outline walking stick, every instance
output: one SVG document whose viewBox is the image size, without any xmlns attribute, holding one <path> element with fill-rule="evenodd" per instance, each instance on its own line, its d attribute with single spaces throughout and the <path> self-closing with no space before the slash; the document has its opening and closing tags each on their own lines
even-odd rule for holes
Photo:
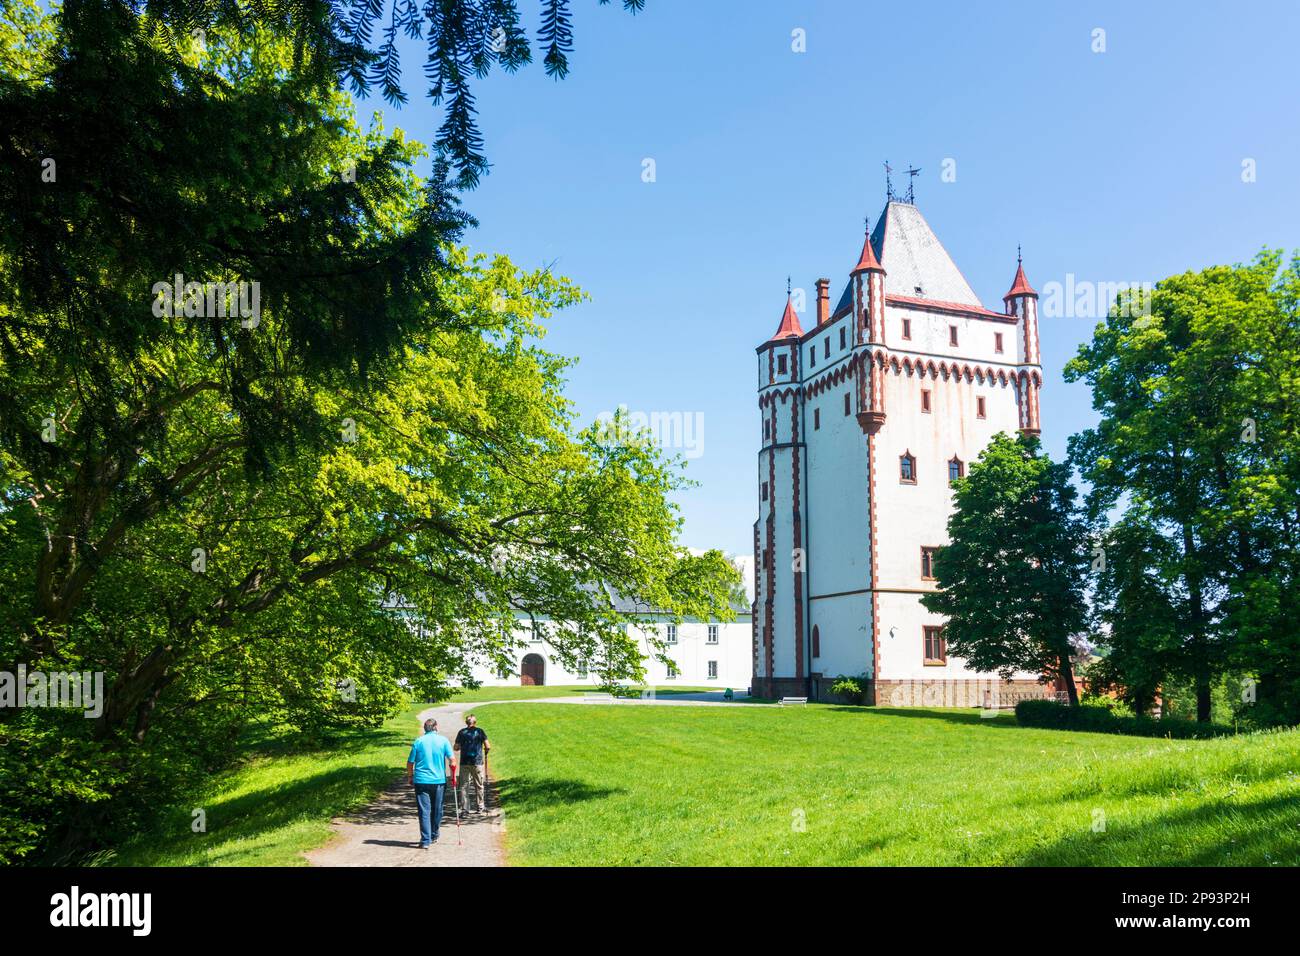
<svg viewBox="0 0 1300 956">
<path fill-rule="evenodd" d="M 457 781 L 456 766 L 453 762 L 451 769 L 452 770 L 451 777 L 455 810 L 458 846 L 462 846 L 460 812 Z"/>
</svg>

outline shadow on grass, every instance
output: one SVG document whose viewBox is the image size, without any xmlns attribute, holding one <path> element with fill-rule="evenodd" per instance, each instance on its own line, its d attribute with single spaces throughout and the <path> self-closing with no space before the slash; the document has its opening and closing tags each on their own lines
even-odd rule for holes
<svg viewBox="0 0 1300 956">
<path fill-rule="evenodd" d="M 1132 823 L 1108 819 L 1105 832 L 1095 833 L 1085 827 L 1050 844 L 1036 848 L 1014 861 L 1016 865 L 1037 866 L 1121 865 L 1144 866 L 1184 866 L 1297 865 L 1300 861 L 1300 803 L 1292 793 L 1245 802 L 1221 802 L 1163 814 Z"/>
<path fill-rule="evenodd" d="M 982 711 L 974 709 L 965 709 L 874 707 L 843 705 L 829 705 L 825 709 L 834 712 L 853 713 L 869 717 L 894 717 L 927 719 L 986 727 L 1021 729 L 1035 729 L 1033 728 L 1021 728 L 1010 712 L 1000 713 L 995 717 L 991 718 L 981 716 Z"/>
<path fill-rule="evenodd" d="M 159 860 L 156 848 L 161 847 L 176 853 L 209 853 L 219 857 L 226 845 L 241 841 L 250 841 L 304 819 L 337 816 L 356 811 L 378 790 L 390 783 L 399 770 L 390 764 L 373 763 L 334 769 L 229 799 L 216 796 L 197 804 L 205 810 L 207 833 L 192 833 L 192 815 L 189 809 L 174 810 L 158 828 L 122 847 L 113 861 L 113 865 L 167 865 L 167 859 Z M 178 834 L 188 835 L 189 839 L 178 838 Z"/>
<path fill-rule="evenodd" d="M 626 793 L 625 789 L 593 786 L 581 781 L 560 779 L 548 777 L 534 777 L 524 775 L 495 780 L 495 789 L 501 806 L 506 814 L 525 813 L 552 808 L 558 805 L 572 804 L 603 799 L 616 794 Z"/>
</svg>

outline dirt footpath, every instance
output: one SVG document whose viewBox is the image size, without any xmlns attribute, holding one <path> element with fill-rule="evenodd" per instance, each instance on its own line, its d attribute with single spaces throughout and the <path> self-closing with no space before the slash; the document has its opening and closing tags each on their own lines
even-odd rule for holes
<svg viewBox="0 0 1300 956">
<path fill-rule="evenodd" d="M 447 790 L 439 842 L 426 851 L 418 848 L 419 834 L 414 795 L 403 774 L 373 803 L 349 817 L 334 821 L 335 837 L 326 845 L 305 855 L 313 866 L 455 867 L 506 866 L 503 844 L 505 825 L 494 781 L 490 776 L 487 782 L 489 814 L 462 820 L 458 839 L 452 794 Z M 420 724 L 430 716 L 438 720 L 438 732 L 453 741 L 458 730 L 464 726 L 464 713 L 491 703 L 582 704 L 614 704 L 622 706 L 769 706 L 726 701 L 720 692 L 703 692 L 648 699 L 612 699 L 595 695 L 451 704 L 426 709 L 419 716 Z M 412 740 L 421 732 L 420 725 L 411 726 Z M 484 729 L 490 734 L 490 716 Z"/>
<path fill-rule="evenodd" d="M 489 815 L 470 816 L 461 822 L 458 839 L 453 797 L 450 788 L 446 789 L 443 821 L 438 842 L 427 850 L 418 849 L 419 833 L 414 794 L 404 774 L 373 803 L 349 817 L 334 821 L 335 836 L 328 844 L 305 855 L 312 866 L 451 867 L 505 866 L 503 836 L 504 826 L 493 779 L 487 781 Z M 430 708 L 419 715 L 420 723 L 431 716 L 438 721 L 438 732 L 454 742 L 456 732 L 464 726 L 463 714 L 483 704 L 462 704 Z M 420 728 L 412 725 L 411 738 L 418 736 Z"/>
</svg>

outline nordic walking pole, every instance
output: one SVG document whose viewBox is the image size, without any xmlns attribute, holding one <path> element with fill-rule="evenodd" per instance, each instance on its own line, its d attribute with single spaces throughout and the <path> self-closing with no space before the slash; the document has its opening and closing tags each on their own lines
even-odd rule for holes
<svg viewBox="0 0 1300 956">
<path fill-rule="evenodd" d="M 451 777 L 454 802 L 456 819 L 457 837 L 458 846 L 462 845 L 460 813 L 457 780 L 456 765 L 452 763 L 451 768 L 452 772 Z"/>
</svg>

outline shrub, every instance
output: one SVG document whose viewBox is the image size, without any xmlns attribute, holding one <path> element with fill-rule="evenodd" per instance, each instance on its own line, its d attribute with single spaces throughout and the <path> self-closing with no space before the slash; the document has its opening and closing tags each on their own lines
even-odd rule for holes
<svg viewBox="0 0 1300 956">
<path fill-rule="evenodd" d="M 1235 733 L 1232 728 L 1175 718 L 1156 719 L 1116 714 L 1106 705 L 1086 704 L 1074 707 L 1045 700 L 1025 700 L 1016 705 L 1015 712 L 1017 721 L 1021 726 L 1180 739 L 1204 739 Z"/>
<path fill-rule="evenodd" d="M 851 677 L 842 675 L 837 677 L 831 688 L 831 693 L 842 697 L 849 703 L 855 705 L 863 705 L 866 691 L 866 677 Z"/>
</svg>

